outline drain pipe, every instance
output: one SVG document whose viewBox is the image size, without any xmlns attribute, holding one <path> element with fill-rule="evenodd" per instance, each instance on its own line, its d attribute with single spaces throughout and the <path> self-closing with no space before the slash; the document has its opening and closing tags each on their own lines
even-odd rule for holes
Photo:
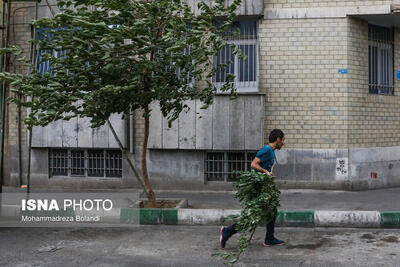
<svg viewBox="0 0 400 267">
<path fill-rule="evenodd" d="M 27 180 L 27 198 L 29 198 L 30 188 L 30 183 L 31 165 L 32 137 L 32 128 L 29 128 L 29 135 L 28 154 L 28 161 Z M 33 67 L 36 68 L 37 64 L 37 51 L 36 47 L 34 47 L 32 42 L 31 47 L 31 53 L 32 57 L 31 59 L 33 63 Z M 38 18 L 38 1 L 36 1 L 35 6 L 35 20 L 39 19 Z M 33 39 L 36 40 L 36 30 L 35 26 L 32 25 L 32 27 Z"/>
<path fill-rule="evenodd" d="M 22 186 L 23 182 L 22 167 L 22 127 L 21 122 L 22 114 L 22 110 L 21 106 L 18 105 L 17 110 L 17 114 L 18 134 L 18 168 L 19 186 Z M 8 27 L 7 28 L 8 33 L 7 34 L 7 40 L 6 45 L 8 48 L 9 36 L 10 32 L 11 12 L 11 0 L 8 0 L 9 6 L 8 10 L 7 23 Z M 19 93 L 17 98 L 21 101 L 22 97 Z"/>
<path fill-rule="evenodd" d="M 6 100 L 5 102 L 7 92 L 6 89 L 6 85 L 3 81 L 1 91 L 1 116 L 2 114 L 1 121 L 2 125 L 1 126 L 1 149 L 0 170 L 0 174 L 1 178 L 0 185 L 0 194 L 2 191 L 2 187 L 4 180 L 4 141 L 5 130 L 6 120 Z M 8 47 L 9 32 L 10 12 L 11 4 L 11 0 L 8 0 L 7 5 L 7 26 L 6 23 L 5 14 L 6 8 L 6 4 L 4 0 L 3 0 L 3 4 L 2 33 L 2 48 Z M 8 58 L 7 54 L 4 54 L 1 59 L 1 71 L 7 71 Z"/>
<path fill-rule="evenodd" d="M 19 177 L 19 182 L 20 188 L 23 184 L 22 175 L 22 132 L 21 127 L 22 129 L 21 120 L 22 115 L 21 106 L 18 106 L 18 157 L 19 163 L 18 167 Z M 18 97 L 21 102 L 21 100 L 22 98 L 20 94 L 18 94 Z"/>
<path fill-rule="evenodd" d="M 4 147 L 4 143 L 5 121 L 5 82 L 2 82 L 0 86 L 0 108 L 1 108 L 0 112 L 1 116 L 0 121 L 1 119 L 0 139 L 1 137 L 0 144 L 1 149 L 0 152 L 0 193 L 2 193 L 3 177 L 3 169 Z M 6 12 L 5 14 L 6 6 L 5 1 L 3 0 L 2 3 L 2 23 L 1 27 L 2 35 L 1 44 L 1 48 L 5 47 L 5 18 Z M 3 55 L 0 59 L 0 71 L 3 72 L 4 70 L 5 55 Z M 0 198 L 0 210 L 1 208 L 1 196 Z"/>
</svg>

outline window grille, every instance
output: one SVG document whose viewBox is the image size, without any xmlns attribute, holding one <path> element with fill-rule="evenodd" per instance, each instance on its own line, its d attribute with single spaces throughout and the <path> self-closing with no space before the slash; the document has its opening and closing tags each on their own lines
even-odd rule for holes
<svg viewBox="0 0 400 267">
<path fill-rule="evenodd" d="M 85 159 L 84 150 L 71 150 L 71 156 L 70 158 L 71 162 L 70 167 L 71 165 L 71 175 L 74 176 L 83 176 L 85 173 Z"/>
<path fill-rule="evenodd" d="M 88 176 L 91 177 L 103 177 L 104 175 L 104 152 L 101 150 L 89 150 L 88 153 Z"/>
<path fill-rule="evenodd" d="M 57 50 L 53 49 L 43 50 L 40 49 L 39 45 L 37 45 L 36 66 L 38 71 L 42 74 L 49 72 L 53 75 L 54 75 L 54 73 L 51 69 L 50 60 L 42 61 L 45 56 L 52 56 L 58 59 L 61 58 L 66 58 L 67 54 L 70 50 L 69 49 L 65 50 Z M 54 34 L 50 33 L 45 33 L 46 29 L 42 28 L 40 28 L 36 30 L 36 39 L 38 40 L 42 39 L 53 40 L 54 38 Z M 59 30 L 59 28 L 56 29 Z"/>
<path fill-rule="evenodd" d="M 257 31 L 257 25 L 256 21 L 238 21 L 233 24 L 230 32 L 228 32 L 226 36 L 228 45 L 227 45 L 217 54 L 213 57 L 214 66 L 218 70 L 213 78 L 213 82 L 218 90 L 221 88 L 226 81 L 227 73 L 235 74 L 235 81 L 234 79 L 235 86 L 238 92 L 258 92 L 258 86 L 257 74 L 258 70 L 258 54 Z M 237 46 L 247 58 L 244 60 L 233 54 L 233 49 L 231 45 Z M 230 34 L 239 29 L 239 35 Z M 227 64 L 227 69 L 220 69 L 224 65 Z"/>
<path fill-rule="evenodd" d="M 45 61 L 42 61 L 42 59 L 46 54 L 48 55 L 57 56 L 57 55 L 54 50 L 41 50 L 38 46 L 37 51 L 37 56 L 36 60 L 37 64 L 37 70 L 42 74 L 43 74 L 50 71 L 50 62 L 49 60 Z M 41 28 L 40 28 L 36 30 L 36 39 L 40 40 L 41 39 L 46 39 L 50 40 L 54 38 L 53 34 L 48 33 L 45 35 L 44 33 L 45 29 Z"/>
<path fill-rule="evenodd" d="M 393 95 L 394 91 L 394 69 L 393 65 L 394 39 L 393 29 L 373 25 L 369 25 L 369 92 L 372 94 L 376 94 Z"/>
<path fill-rule="evenodd" d="M 57 150 L 53 150 L 50 154 L 49 162 L 50 170 L 50 174 L 53 176 L 67 176 L 68 174 L 68 150 L 64 149 L 59 149 Z"/>
<path fill-rule="evenodd" d="M 173 61 L 174 58 L 182 57 L 182 55 L 176 54 L 172 52 L 168 53 L 169 54 L 165 55 L 158 50 L 156 54 L 156 56 L 157 60 L 161 63 L 167 61 L 167 66 L 165 67 L 165 71 L 171 73 L 171 75 L 175 74 L 176 76 L 181 82 L 190 87 L 193 87 L 195 78 L 191 75 L 193 71 L 185 67 L 178 67 L 176 62 Z M 191 45 L 187 46 L 189 47 L 184 48 L 183 53 L 184 58 L 190 57 L 192 49 Z M 154 72 L 153 75 L 154 77 Z"/>
<path fill-rule="evenodd" d="M 106 162 L 106 167 L 105 169 L 107 178 L 108 177 L 121 177 L 122 175 L 122 156 L 120 151 L 106 151 L 106 158 L 105 156 Z"/>
<path fill-rule="evenodd" d="M 122 153 L 118 150 L 90 150 L 58 149 L 49 149 L 49 171 L 50 177 L 61 176 L 106 177 L 122 177 Z"/>
<path fill-rule="evenodd" d="M 237 176 L 233 171 L 247 171 L 252 170 L 250 166 L 252 161 L 256 155 L 256 152 L 251 152 L 237 151 L 235 152 L 206 152 L 205 163 L 205 176 L 207 181 L 219 181 L 232 182 L 237 181 Z"/>
</svg>

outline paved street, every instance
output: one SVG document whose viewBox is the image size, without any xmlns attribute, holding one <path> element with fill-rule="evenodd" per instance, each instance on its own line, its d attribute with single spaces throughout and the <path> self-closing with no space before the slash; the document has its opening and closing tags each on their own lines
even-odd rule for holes
<svg viewBox="0 0 400 267">
<path fill-rule="evenodd" d="M 127 227 L 79 228 L 0 228 L 0 266 L 7 266 L 224 266 L 222 260 L 211 256 L 215 252 L 221 252 L 218 241 L 219 226 L 129 226 Z M 357 229 L 277 228 L 277 236 L 287 241 L 285 246 L 269 248 L 262 247 L 264 231 L 263 227 L 259 227 L 255 235 L 255 240 L 237 266 L 399 266 L 400 258 L 400 231 L 376 229 L 372 230 Z M 228 241 L 226 251 L 233 251 L 236 247 L 236 236 Z"/>
</svg>

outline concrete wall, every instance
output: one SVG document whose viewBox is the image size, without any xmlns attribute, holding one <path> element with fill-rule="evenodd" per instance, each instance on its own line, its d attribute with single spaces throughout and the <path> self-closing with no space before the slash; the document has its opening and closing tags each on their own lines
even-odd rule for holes
<svg viewBox="0 0 400 267">
<path fill-rule="evenodd" d="M 238 96 L 236 100 L 231 100 L 229 95 L 219 95 L 215 96 L 213 104 L 206 109 L 201 108 L 205 105 L 199 100 L 194 100 L 186 102 L 190 109 L 182 111 L 178 119 L 173 122 L 170 129 L 167 119 L 163 117 L 158 104 L 153 104 L 151 108 L 149 143 L 147 147 L 157 149 L 186 149 L 193 150 L 197 149 L 220 150 L 250 150 L 259 149 L 263 144 L 264 99 L 264 95 L 260 94 L 243 94 Z"/>
<path fill-rule="evenodd" d="M 400 147 L 397 146 L 393 147 L 386 147 L 384 148 L 380 147 L 358 148 L 349 149 L 349 163 L 350 161 L 349 170 L 349 180 L 351 180 L 352 184 L 350 189 L 354 190 L 365 189 L 372 189 L 386 187 L 391 187 L 400 186 Z"/>
<path fill-rule="evenodd" d="M 400 147 L 371 147 L 369 148 L 333 149 L 286 149 L 276 152 L 277 160 L 277 164 L 274 168 L 274 173 L 277 177 L 277 184 L 282 188 L 305 188 L 326 189 L 349 190 L 364 190 L 400 186 Z M 345 159 L 345 165 L 346 173 L 338 172 L 338 159 Z"/>
<path fill-rule="evenodd" d="M 277 181 L 288 186 L 305 187 L 336 188 L 336 189 L 343 188 L 348 181 L 348 175 L 338 175 L 336 171 L 336 159 L 341 158 L 348 158 L 348 149 L 283 149 L 279 151 L 276 151 L 277 162 L 273 171 L 277 177 Z"/>
<path fill-rule="evenodd" d="M 374 0 L 363 0 L 361 1 L 347 0 L 292 0 L 265 0 L 264 3 L 265 8 L 299 8 L 322 7 L 343 7 L 364 6 L 368 6 L 389 5 L 393 3 L 400 3 L 400 1 L 396 0 L 392 1 L 388 0 L 384 1 Z"/>
<path fill-rule="evenodd" d="M 164 150 L 151 149 L 148 153 L 148 170 L 151 184 L 154 189 L 187 190 L 233 190 L 232 185 L 228 183 L 206 183 L 204 179 L 204 151 Z M 48 172 L 48 149 L 43 148 L 39 149 L 33 149 L 32 171 L 31 178 L 32 176 L 31 184 L 33 188 L 80 189 L 94 188 L 101 189 L 128 188 L 132 187 L 139 188 L 140 186 L 135 177 L 126 160 L 124 158 L 122 163 L 123 174 L 122 178 L 105 178 L 83 177 L 49 177 Z M 140 149 L 137 149 L 131 158 L 138 173 L 141 174 L 140 153 Z"/>
<path fill-rule="evenodd" d="M 76 117 L 66 121 L 60 120 L 51 123 L 45 127 L 38 126 L 33 128 L 32 139 L 32 147 L 36 148 L 39 147 L 53 147 L 76 148 L 120 148 L 110 128 L 107 123 L 100 127 L 94 128 L 90 128 L 90 118 L 84 118 Z M 112 114 L 109 119 L 113 127 L 123 146 L 126 147 L 127 143 L 127 121 L 121 119 L 122 115 L 120 114 Z"/>
<path fill-rule="evenodd" d="M 123 178 L 107 178 L 85 177 L 49 177 L 48 154 L 48 148 L 37 148 L 32 150 L 32 159 L 31 182 L 31 187 L 36 188 L 78 189 L 93 188 L 101 188 L 108 189 L 134 187 L 133 176 L 128 176 L 128 172 L 126 170 L 128 166 L 126 160 L 123 160 L 122 168 L 123 168 Z"/>
<path fill-rule="evenodd" d="M 241 4 L 236 11 L 237 16 L 238 15 L 246 15 L 251 16 L 258 15 L 262 15 L 263 10 L 264 0 L 245 0 L 247 1 L 242 1 Z M 198 7 L 198 3 L 201 1 L 193 0 L 187 0 L 188 5 L 189 5 L 196 15 L 198 15 L 202 13 L 200 9 Z M 212 0 L 203 0 L 208 6 L 212 6 L 215 2 Z M 225 6 L 228 5 L 232 4 L 233 0 L 226 0 L 225 2 Z"/>
</svg>

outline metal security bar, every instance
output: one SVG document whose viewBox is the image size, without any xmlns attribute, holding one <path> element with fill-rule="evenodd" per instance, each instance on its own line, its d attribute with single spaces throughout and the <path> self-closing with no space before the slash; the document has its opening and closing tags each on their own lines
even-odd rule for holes
<svg viewBox="0 0 400 267">
<path fill-rule="evenodd" d="M 206 152 L 205 163 L 205 177 L 207 181 L 219 181 L 232 182 L 237 181 L 237 176 L 233 171 L 247 171 L 251 170 L 250 165 L 256 154 L 256 152 L 238 151 L 233 152 Z"/>
<path fill-rule="evenodd" d="M 51 150 L 51 152 L 49 155 L 49 170 L 50 176 L 67 176 L 68 174 L 68 150 L 64 149 L 59 149 L 55 150 Z"/>
<path fill-rule="evenodd" d="M 50 63 L 48 60 L 46 61 L 41 62 L 43 56 L 47 54 L 48 55 L 54 55 L 54 51 L 52 50 L 41 50 L 38 44 L 36 48 L 37 50 L 37 70 L 42 74 L 46 73 L 46 72 L 50 71 Z M 44 39 L 49 39 L 49 40 L 53 39 L 53 38 L 52 34 L 48 33 L 45 36 L 44 31 L 44 29 L 42 28 L 40 28 L 36 30 L 36 38 L 37 40 Z"/>
<path fill-rule="evenodd" d="M 49 171 L 50 177 L 59 176 L 73 176 L 96 177 L 122 177 L 122 153 L 118 150 L 83 150 L 55 149 L 49 149 Z"/>
<path fill-rule="evenodd" d="M 373 25 L 369 25 L 369 92 L 372 94 L 394 95 L 394 64 L 393 60 L 394 46 L 394 36 L 393 29 Z"/>
<path fill-rule="evenodd" d="M 89 150 L 88 153 L 88 176 L 91 177 L 103 177 L 104 175 L 104 151 L 102 150 Z"/>
<path fill-rule="evenodd" d="M 85 174 L 85 151 L 83 150 L 71 150 L 70 153 L 70 167 L 71 176 L 84 176 Z"/>
<path fill-rule="evenodd" d="M 231 73 L 235 75 L 235 81 L 234 79 L 235 86 L 238 92 L 258 92 L 258 82 L 257 78 L 258 62 L 257 21 L 238 21 L 233 24 L 231 29 L 226 36 L 228 44 L 217 54 L 213 57 L 214 66 L 218 70 L 213 78 L 213 82 L 218 89 L 219 90 L 223 85 L 226 80 L 227 73 Z M 244 60 L 233 54 L 233 50 L 231 45 L 238 47 L 247 58 Z M 236 35 L 232 33 L 238 29 L 240 34 Z M 226 69 L 222 69 L 221 66 L 227 65 Z"/>
<path fill-rule="evenodd" d="M 50 61 L 48 60 L 41 62 L 44 56 L 52 56 L 56 58 L 65 58 L 67 54 L 70 50 L 64 50 L 58 51 L 54 49 L 50 50 L 41 50 L 39 45 L 36 45 L 37 55 L 36 61 L 37 65 L 37 70 L 42 74 L 49 72 L 53 75 L 54 75 L 54 71 L 51 70 L 51 68 Z M 55 35 L 50 33 L 44 34 L 45 30 L 44 28 L 40 28 L 36 30 L 36 38 L 37 40 L 44 39 L 53 40 Z"/>
<path fill-rule="evenodd" d="M 106 161 L 106 166 L 105 170 L 106 174 L 106 177 L 121 177 L 122 175 L 122 156 L 120 151 L 106 151 L 105 159 Z"/>
</svg>

